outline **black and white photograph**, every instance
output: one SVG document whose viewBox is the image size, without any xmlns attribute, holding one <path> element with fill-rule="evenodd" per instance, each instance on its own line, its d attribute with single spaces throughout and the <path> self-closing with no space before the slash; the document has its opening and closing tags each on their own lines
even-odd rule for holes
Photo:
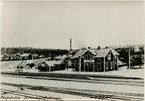
<svg viewBox="0 0 145 101">
<path fill-rule="evenodd" d="M 44 101 L 107 101 L 144 101 L 144 66 L 145 22 L 145 5 L 144 1 L 126 0 L 4 0 L 0 2 L 1 44 L 1 66 L 0 70 L 1 74 L 0 79 L 1 84 L 0 88 L 1 100 L 4 101 Z"/>
</svg>

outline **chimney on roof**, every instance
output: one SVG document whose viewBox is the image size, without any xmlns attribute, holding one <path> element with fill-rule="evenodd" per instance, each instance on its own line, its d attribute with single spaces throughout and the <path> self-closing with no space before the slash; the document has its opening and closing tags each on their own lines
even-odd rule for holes
<svg viewBox="0 0 145 101">
<path fill-rule="evenodd" d="M 90 47 L 87 48 L 90 49 Z"/>
<path fill-rule="evenodd" d="M 100 50 L 100 48 L 102 47 L 98 46 L 98 50 Z"/>
<path fill-rule="evenodd" d="M 107 45 L 105 48 L 108 49 Z"/>
</svg>

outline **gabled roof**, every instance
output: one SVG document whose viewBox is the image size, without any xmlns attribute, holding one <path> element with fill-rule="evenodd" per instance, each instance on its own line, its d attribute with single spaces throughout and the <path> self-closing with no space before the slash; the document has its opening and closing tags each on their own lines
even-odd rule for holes
<svg viewBox="0 0 145 101">
<path fill-rule="evenodd" d="M 88 51 L 90 51 L 93 55 L 97 55 L 96 54 L 95 50 L 89 49 L 82 49 L 78 50 L 74 56 L 71 58 L 78 58 L 78 57 L 83 55 Z"/>
<path fill-rule="evenodd" d="M 111 48 L 111 52 L 112 50 L 113 54 L 118 55 L 120 54 L 118 52 Z"/>
<path fill-rule="evenodd" d="M 78 50 L 73 57 L 74 58 L 78 58 L 78 57 L 83 55 L 86 51 L 85 49 L 80 49 L 82 50 Z"/>
<path fill-rule="evenodd" d="M 38 57 L 45 57 L 45 55 L 41 55 Z"/>
<path fill-rule="evenodd" d="M 57 59 L 63 59 L 67 57 L 67 55 L 64 55 L 55 57 Z"/>
<path fill-rule="evenodd" d="M 28 56 L 32 54 L 30 53 L 26 53 L 22 54 L 22 57 Z"/>
<path fill-rule="evenodd" d="M 112 52 L 114 56 L 119 55 L 119 53 L 115 51 L 115 50 L 111 48 L 106 48 L 108 49 L 98 49 L 100 50 L 96 49 L 86 49 L 78 50 L 74 56 L 72 57 L 74 58 L 78 58 L 78 57 L 83 55 L 88 51 L 90 51 L 93 55 L 94 53 L 95 57 L 106 57 L 107 54 L 111 51 Z"/>
<path fill-rule="evenodd" d="M 95 57 L 107 57 L 105 56 L 109 53 L 110 49 L 98 49 L 100 50 L 96 50 L 97 54 Z"/>
<path fill-rule="evenodd" d="M 32 56 L 37 56 L 35 57 L 39 56 L 36 52 L 35 54 L 32 54 Z"/>
<path fill-rule="evenodd" d="M 3 56 L 1 53 L 1 57 L 5 56 L 9 56 L 7 54 L 3 54 Z"/>
<path fill-rule="evenodd" d="M 94 55 L 96 55 L 96 51 L 92 49 L 88 49 L 88 51 L 89 51 Z"/>
<path fill-rule="evenodd" d="M 57 64 L 62 64 L 62 61 L 42 61 L 44 62 L 49 66 L 53 66 Z"/>
</svg>

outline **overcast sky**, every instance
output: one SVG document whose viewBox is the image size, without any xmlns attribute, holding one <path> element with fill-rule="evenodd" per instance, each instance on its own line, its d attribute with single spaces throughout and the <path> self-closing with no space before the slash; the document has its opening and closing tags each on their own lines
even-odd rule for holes
<svg viewBox="0 0 145 101">
<path fill-rule="evenodd" d="M 138 44 L 143 44 L 144 42 L 145 25 L 144 6 L 143 2 L 4 2 L 2 9 L 2 46 L 7 47 L 20 46 L 22 47 L 27 46 L 43 48 L 62 48 L 69 49 L 69 38 L 72 38 L 73 42 L 73 48 L 77 48 L 79 47 L 78 43 L 81 42 L 82 46 L 91 47 L 103 46 L 112 45 Z"/>
</svg>

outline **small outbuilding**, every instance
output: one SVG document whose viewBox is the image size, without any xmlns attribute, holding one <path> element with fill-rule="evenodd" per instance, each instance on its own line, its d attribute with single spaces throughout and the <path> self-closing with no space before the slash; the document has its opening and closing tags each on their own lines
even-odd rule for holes
<svg viewBox="0 0 145 101">
<path fill-rule="evenodd" d="M 40 55 L 39 58 L 45 58 L 45 55 Z"/>
<path fill-rule="evenodd" d="M 21 55 L 21 58 L 24 60 L 28 60 L 32 59 L 32 54 L 30 53 L 25 53 Z"/>
<path fill-rule="evenodd" d="M 9 59 L 7 54 L 3 54 L 5 55 L 1 55 L 1 60 L 8 60 Z"/>
<path fill-rule="evenodd" d="M 61 61 L 45 61 L 41 62 L 38 66 L 38 69 L 41 71 L 50 71 L 48 72 L 52 71 L 61 70 L 65 70 L 65 67 L 63 62 Z"/>
<path fill-rule="evenodd" d="M 34 54 L 32 54 L 32 58 L 34 59 L 38 59 L 39 57 L 40 56 L 36 53 Z"/>
</svg>

